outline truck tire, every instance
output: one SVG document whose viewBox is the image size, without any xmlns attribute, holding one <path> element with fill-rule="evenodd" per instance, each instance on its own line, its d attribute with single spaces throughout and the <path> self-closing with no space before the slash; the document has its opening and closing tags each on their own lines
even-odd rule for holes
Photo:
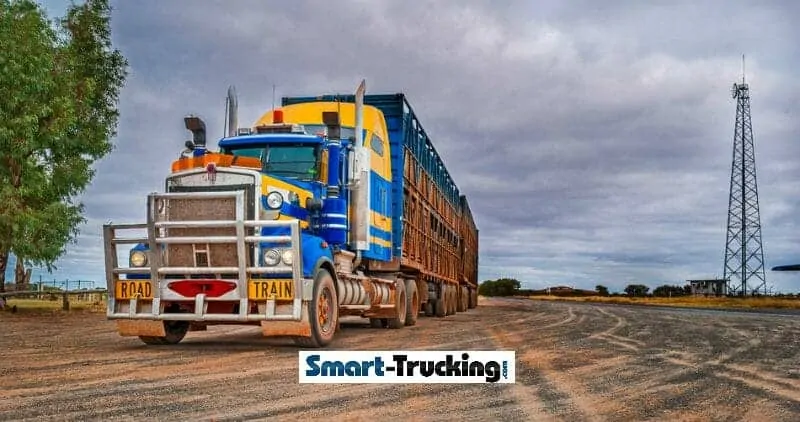
<svg viewBox="0 0 800 422">
<path fill-rule="evenodd" d="M 395 304 L 396 314 L 393 318 L 388 318 L 388 327 L 392 329 L 399 329 L 405 326 L 408 311 L 406 287 L 406 282 L 402 279 L 398 279 L 395 283 Z"/>
<path fill-rule="evenodd" d="M 424 311 L 424 315 L 427 317 L 431 317 L 435 315 L 434 308 L 434 304 L 435 300 L 433 299 L 428 299 L 429 300 L 423 305 Z"/>
<path fill-rule="evenodd" d="M 472 309 L 476 308 L 477 302 L 476 297 L 477 299 L 477 293 L 475 289 L 470 288 L 469 291 L 469 300 L 468 309 Z"/>
<path fill-rule="evenodd" d="M 386 328 L 388 325 L 388 320 L 385 318 L 371 318 L 369 319 L 370 323 L 370 327 L 373 328 Z"/>
<path fill-rule="evenodd" d="M 309 303 L 309 320 L 311 328 L 311 337 L 294 337 L 294 343 L 302 347 L 315 348 L 324 347 L 331 343 L 334 337 L 338 324 L 338 301 L 335 284 L 331 275 L 326 269 L 320 268 L 315 276 L 312 300 Z"/>
<path fill-rule="evenodd" d="M 446 315 L 456 315 L 458 305 L 457 304 L 458 299 L 457 292 L 454 285 L 448 284 L 447 287 L 449 292 L 448 299 L 449 305 L 448 307 L 450 312 Z"/>
<path fill-rule="evenodd" d="M 405 326 L 412 326 L 416 325 L 420 310 L 420 301 L 417 289 L 416 281 L 412 279 L 405 279 L 405 291 L 407 299 L 407 308 L 405 320 Z"/>
<path fill-rule="evenodd" d="M 447 305 L 448 307 L 447 298 L 448 300 L 446 284 L 441 283 L 437 297 L 433 302 L 434 314 L 437 317 L 442 318 L 447 315 Z"/>
<path fill-rule="evenodd" d="M 139 339 L 144 343 L 148 345 L 172 345 L 180 343 L 182 341 L 189 330 L 190 325 L 189 321 L 163 321 L 165 331 L 166 335 L 162 337 L 150 336 L 139 336 Z"/>
<path fill-rule="evenodd" d="M 467 310 L 466 302 L 468 297 L 468 291 L 466 290 L 466 286 L 459 286 L 457 291 L 459 292 L 458 297 L 458 305 L 457 312 L 466 312 Z"/>
</svg>

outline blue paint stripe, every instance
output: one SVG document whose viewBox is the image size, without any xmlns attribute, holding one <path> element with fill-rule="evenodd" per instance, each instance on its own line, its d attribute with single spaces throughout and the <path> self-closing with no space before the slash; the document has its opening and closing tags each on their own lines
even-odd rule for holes
<svg viewBox="0 0 800 422">
<path fill-rule="evenodd" d="M 370 229 L 370 235 L 386 241 L 391 241 L 391 232 L 386 231 L 381 229 L 380 228 L 375 226 L 371 226 Z"/>
</svg>

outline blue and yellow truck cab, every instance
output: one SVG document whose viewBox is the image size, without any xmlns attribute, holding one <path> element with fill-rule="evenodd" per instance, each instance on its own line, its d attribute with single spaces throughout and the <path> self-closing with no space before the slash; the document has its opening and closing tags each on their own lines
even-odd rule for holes
<svg viewBox="0 0 800 422">
<path fill-rule="evenodd" d="M 104 226 L 107 283 L 109 292 L 108 317 L 116 321 L 120 335 L 137 336 L 149 344 L 172 344 L 181 341 L 188 332 L 216 324 L 259 324 L 265 336 L 287 336 L 306 347 L 322 347 L 332 342 L 341 316 L 352 315 L 369 318 L 371 326 L 397 328 L 415 324 L 420 313 L 442 317 L 477 306 L 477 231 L 464 196 L 460 194 L 402 94 L 365 96 L 363 80 L 355 95 L 339 98 L 333 96 L 284 98 L 281 107 L 265 112 L 252 127 L 238 128 L 235 92 L 229 89 L 226 136 L 218 141 L 218 151 L 207 150 L 205 123 L 192 115 L 184 120 L 193 137 L 167 177 L 164 192 L 148 194 L 147 223 Z M 117 263 L 116 244 L 133 243 L 126 269 Z M 125 229 L 144 229 L 146 237 L 122 238 L 115 233 Z"/>
</svg>

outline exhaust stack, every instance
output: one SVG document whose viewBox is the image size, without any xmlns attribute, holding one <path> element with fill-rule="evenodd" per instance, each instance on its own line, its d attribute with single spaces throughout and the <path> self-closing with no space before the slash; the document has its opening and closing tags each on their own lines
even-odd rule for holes
<svg viewBox="0 0 800 422">
<path fill-rule="evenodd" d="M 228 89 L 227 98 L 227 136 L 231 137 L 237 135 L 238 127 L 238 101 L 235 88 L 232 84 Z"/>
<path fill-rule="evenodd" d="M 355 93 L 355 144 L 353 150 L 351 166 L 353 186 L 354 220 L 351 226 L 353 240 L 357 251 L 369 250 L 369 230 L 371 213 L 369 199 L 371 194 L 370 177 L 370 154 L 365 145 L 363 133 L 363 112 L 365 89 L 365 80 L 362 80 Z"/>
</svg>

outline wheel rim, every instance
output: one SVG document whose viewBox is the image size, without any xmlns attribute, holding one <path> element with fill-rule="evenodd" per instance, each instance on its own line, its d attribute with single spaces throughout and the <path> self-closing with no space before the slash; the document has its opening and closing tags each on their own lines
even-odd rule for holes
<svg viewBox="0 0 800 422">
<path fill-rule="evenodd" d="M 318 322 L 322 332 L 327 333 L 330 329 L 333 317 L 332 313 L 333 309 L 331 305 L 331 297 L 329 289 L 325 287 L 320 294 L 318 302 L 317 311 Z"/>
</svg>

